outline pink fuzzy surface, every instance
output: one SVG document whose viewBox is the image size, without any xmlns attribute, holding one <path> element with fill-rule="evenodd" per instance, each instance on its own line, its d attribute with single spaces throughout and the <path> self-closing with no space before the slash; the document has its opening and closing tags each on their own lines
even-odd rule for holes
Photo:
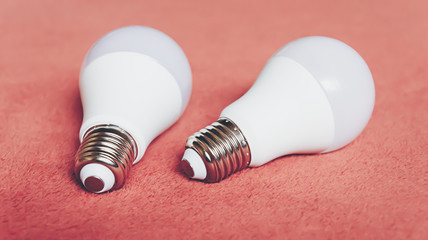
<svg viewBox="0 0 428 240">
<path fill-rule="evenodd" d="M 422 1 L 119 1 L 16 1 L 0 0 L 0 239 L 308 239 L 428 239 L 428 1 Z M 219 183 L 207 184 L 187 179 L 178 165 L 188 136 L 216 120 L 222 110 L 248 90 L 271 55 L 286 43 L 298 38 L 312 35 L 321 35 L 340 39 L 355 48 L 368 63 L 375 81 L 376 103 L 373 116 L 363 133 L 346 148 L 329 154 L 287 156 L 258 168 L 244 170 Z M 141 162 L 135 165 L 127 182 L 121 190 L 99 195 L 84 191 L 72 172 L 82 114 L 78 85 L 79 69 L 84 56 L 93 42 L 109 31 L 127 25 L 143 25 L 156 28 L 173 37 L 183 47 L 192 67 L 194 84 L 190 102 L 181 119 L 151 144 Z"/>
</svg>

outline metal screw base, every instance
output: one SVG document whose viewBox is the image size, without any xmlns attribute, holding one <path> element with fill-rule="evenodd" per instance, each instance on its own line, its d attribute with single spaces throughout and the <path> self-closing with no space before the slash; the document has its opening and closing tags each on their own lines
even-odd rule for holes
<svg viewBox="0 0 428 240">
<path fill-rule="evenodd" d="M 219 120 L 210 125 L 189 137 L 186 144 L 186 148 L 192 148 L 198 153 L 203 160 L 207 171 L 207 175 L 204 181 L 207 182 L 218 182 L 234 173 L 243 169 L 249 166 L 251 157 L 250 150 L 246 140 L 237 125 L 227 118 L 220 118 Z"/>
<path fill-rule="evenodd" d="M 86 165 L 90 163 L 96 163 L 101 164 L 109 168 L 115 176 L 115 183 L 111 190 L 117 189 L 122 187 L 135 159 L 137 155 L 137 148 L 134 139 L 125 131 L 119 127 L 114 125 L 98 125 L 93 127 L 86 132 L 81 144 L 76 155 L 75 166 L 74 171 L 77 178 L 79 178 L 81 169 Z"/>
</svg>

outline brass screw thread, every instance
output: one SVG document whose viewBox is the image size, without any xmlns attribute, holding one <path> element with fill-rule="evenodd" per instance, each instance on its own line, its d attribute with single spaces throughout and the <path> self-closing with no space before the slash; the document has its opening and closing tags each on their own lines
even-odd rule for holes
<svg viewBox="0 0 428 240">
<path fill-rule="evenodd" d="M 90 163 L 99 163 L 109 168 L 115 176 L 115 183 L 111 190 L 122 187 L 135 159 L 137 155 L 137 149 L 136 144 L 132 136 L 118 126 L 112 125 L 97 125 L 87 131 L 78 150 L 76 155 L 74 172 L 77 178 L 79 178 L 81 169 L 86 165 Z"/>
<path fill-rule="evenodd" d="M 212 124 L 201 130 L 187 139 L 186 148 L 192 148 L 198 153 L 203 160 L 207 171 L 207 175 L 204 181 L 207 182 L 218 182 L 234 173 L 243 169 L 249 166 L 251 158 L 250 149 L 244 136 L 236 124 L 229 119 L 222 117 Z"/>
</svg>

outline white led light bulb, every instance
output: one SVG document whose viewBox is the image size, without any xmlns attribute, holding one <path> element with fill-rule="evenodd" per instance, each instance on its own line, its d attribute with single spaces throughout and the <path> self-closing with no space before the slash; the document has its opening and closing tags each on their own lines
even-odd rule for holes
<svg viewBox="0 0 428 240">
<path fill-rule="evenodd" d="M 283 155 L 302 153 L 318 153 L 334 151 L 348 144 L 358 136 L 369 121 L 374 106 L 375 94 L 373 79 L 367 64 L 357 52 L 343 42 L 325 37 L 306 37 L 292 42 L 280 49 L 268 62 L 252 87 L 246 94 L 223 110 L 218 121 L 196 133 L 188 139 L 185 152 L 181 164 L 186 174 L 191 178 L 212 182 L 218 182 L 233 173 L 247 167 L 257 167 Z"/>
<path fill-rule="evenodd" d="M 139 26 L 130 26 L 115 30 L 107 34 L 95 43 L 88 53 L 82 66 L 79 83 L 84 114 L 84 118 L 80 131 L 81 144 L 76 156 L 75 173 L 88 191 L 99 193 L 122 187 L 131 166 L 140 160 L 150 142 L 158 135 L 169 127 L 179 118 L 186 106 L 190 97 L 192 80 L 190 67 L 187 58 L 176 42 L 165 34 L 155 29 Z"/>
</svg>

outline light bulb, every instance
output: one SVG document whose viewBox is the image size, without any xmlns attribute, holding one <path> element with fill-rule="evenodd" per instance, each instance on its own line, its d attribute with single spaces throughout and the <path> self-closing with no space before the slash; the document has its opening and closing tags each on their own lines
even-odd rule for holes
<svg viewBox="0 0 428 240">
<path fill-rule="evenodd" d="M 179 118 L 186 106 L 190 96 L 192 80 L 190 67 L 187 58 L 176 42 L 165 34 L 155 29 L 139 26 L 128 26 L 113 31 L 107 34 L 95 43 L 87 54 L 81 69 L 79 85 L 84 113 L 83 120 L 79 135 L 81 144 L 77 153 L 74 171 L 88 191 L 100 193 L 122 187 L 132 165 L 140 160 L 150 142 Z"/>
<path fill-rule="evenodd" d="M 258 167 L 278 157 L 290 154 L 303 154 L 328 152 L 336 150 L 348 144 L 359 135 L 366 125 L 371 115 L 374 105 L 375 94 L 372 76 L 366 63 L 358 53 L 343 42 L 325 37 L 306 37 L 294 41 L 281 48 L 268 62 L 249 91 L 243 96 L 223 110 L 218 121 L 196 133 L 188 139 L 181 165 L 185 173 L 191 178 L 211 182 L 217 182 L 246 167 Z"/>
</svg>

